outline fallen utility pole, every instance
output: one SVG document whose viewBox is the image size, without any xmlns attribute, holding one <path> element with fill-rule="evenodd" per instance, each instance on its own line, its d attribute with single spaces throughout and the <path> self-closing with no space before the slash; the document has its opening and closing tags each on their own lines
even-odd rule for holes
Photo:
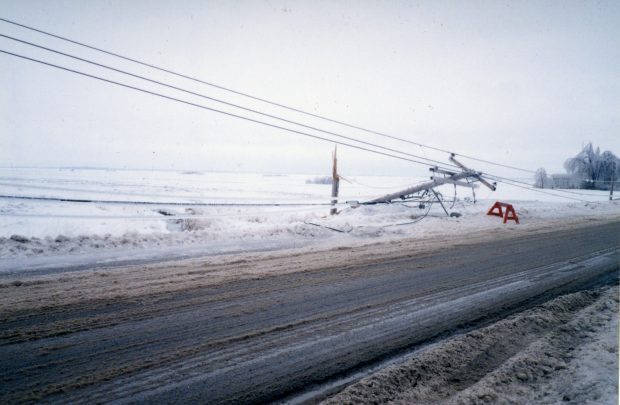
<svg viewBox="0 0 620 405">
<path fill-rule="evenodd" d="M 443 184 L 449 183 L 449 180 L 454 181 L 467 178 L 468 177 L 472 177 L 470 173 L 460 173 L 452 176 L 446 179 L 442 178 L 433 178 L 432 180 L 394 193 L 388 194 L 384 196 L 370 201 L 370 203 L 387 203 L 393 200 L 398 199 L 405 199 L 409 196 L 416 194 L 422 191 L 430 190 Z"/>
<path fill-rule="evenodd" d="M 436 174 L 442 174 L 448 177 L 442 177 L 432 176 L 430 181 L 393 193 L 388 194 L 379 198 L 369 201 L 370 204 L 377 203 L 388 203 L 396 199 L 404 199 L 418 193 L 425 191 L 432 191 L 436 195 L 434 188 L 446 184 L 454 184 L 459 186 L 474 187 L 471 183 L 459 181 L 465 179 L 472 179 L 480 182 L 492 190 L 496 191 L 496 186 L 482 178 L 482 173 L 472 170 L 456 160 L 453 153 L 449 159 L 463 171 L 457 172 L 444 170 L 437 167 L 431 167 L 430 170 Z"/>
</svg>

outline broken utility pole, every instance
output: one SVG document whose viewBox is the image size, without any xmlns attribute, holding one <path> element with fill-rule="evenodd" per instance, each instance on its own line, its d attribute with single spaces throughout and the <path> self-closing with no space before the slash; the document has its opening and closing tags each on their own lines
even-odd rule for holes
<svg viewBox="0 0 620 405">
<path fill-rule="evenodd" d="M 460 180 L 472 178 L 475 182 L 477 180 L 495 192 L 496 186 L 488 182 L 480 176 L 483 174 L 470 169 L 456 160 L 453 153 L 449 159 L 463 171 L 456 172 L 440 169 L 437 167 L 431 167 L 430 169 L 435 175 L 431 177 L 431 181 L 420 184 L 394 193 L 388 194 L 384 196 L 370 201 L 369 203 L 388 203 L 395 199 L 403 199 L 423 191 L 431 191 L 438 198 L 437 192 L 435 194 L 434 188 L 444 184 L 451 184 L 473 188 L 473 184 Z M 437 177 L 436 174 L 443 174 L 445 177 Z"/>
</svg>

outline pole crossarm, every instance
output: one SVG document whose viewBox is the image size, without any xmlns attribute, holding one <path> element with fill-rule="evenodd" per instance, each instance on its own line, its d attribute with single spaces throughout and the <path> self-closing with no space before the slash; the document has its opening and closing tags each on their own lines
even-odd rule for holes
<svg viewBox="0 0 620 405">
<path fill-rule="evenodd" d="M 470 169 L 455 159 L 454 154 L 450 154 L 452 155 L 448 159 L 463 170 L 468 172 L 474 173 L 471 177 L 475 178 L 487 187 L 493 191 L 497 190 L 496 189 L 496 185 L 490 183 L 483 178 L 481 172 L 476 172 Z"/>
</svg>

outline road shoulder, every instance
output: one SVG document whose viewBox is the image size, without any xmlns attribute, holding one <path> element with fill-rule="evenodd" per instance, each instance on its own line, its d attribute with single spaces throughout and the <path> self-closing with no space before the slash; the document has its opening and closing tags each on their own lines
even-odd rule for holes
<svg viewBox="0 0 620 405">
<path fill-rule="evenodd" d="M 542 305 L 514 315 L 486 327 L 439 342 L 422 350 L 406 362 L 395 365 L 363 379 L 326 400 L 324 404 L 361 403 L 435 403 L 458 404 L 481 403 L 554 403 L 563 402 L 613 404 L 618 402 L 618 285 L 561 296 Z"/>
</svg>

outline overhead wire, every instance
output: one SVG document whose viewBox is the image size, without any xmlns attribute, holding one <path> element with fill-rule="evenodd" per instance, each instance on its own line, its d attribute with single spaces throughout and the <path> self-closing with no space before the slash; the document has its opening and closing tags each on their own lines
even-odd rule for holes
<svg viewBox="0 0 620 405">
<path fill-rule="evenodd" d="M 84 203 L 116 204 L 133 205 L 177 206 L 187 206 L 230 207 L 263 207 L 286 206 L 332 206 L 333 204 L 328 202 L 324 203 L 293 203 L 289 202 L 243 203 L 228 203 L 206 202 L 190 202 L 168 201 L 150 201 L 116 200 L 105 200 L 81 198 L 48 197 L 34 196 L 12 195 L 0 195 L 0 198 L 22 200 L 49 201 L 63 202 Z M 341 203 L 337 205 L 345 205 L 345 203 Z"/>
<path fill-rule="evenodd" d="M 2 53 L 69 72 L 126 88 L 166 99 L 206 110 L 274 128 L 304 136 L 357 149 L 422 165 L 429 166 L 428 162 L 425 162 L 387 153 L 348 143 L 323 137 L 274 124 L 244 116 L 213 108 L 192 102 L 134 86 L 76 70 L 37 59 L 0 49 L 0 53 Z M 508 182 L 528 184 L 488 173 L 480 172 L 486 177 L 509 184 Z M 556 190 L 562 192 L 581 195 L 586 194 L 572 192 L 565 190 Z M 520 187 L 525 188 L 538 192 L 543 192 L 533 187 Z M 546 193 L 555 196 L 562 197 L 562 195 Z M 586 200 L 572 198 L 570 199 L 581 201 Z M 564 196 L 566 199 L 571 197 Z M 446 169 L 445 167 L 437 166 Z"/>
<path fill-rule="evenodd" d="M 0 49 L 0 52 L 9 55 L 66 71 L 72 73 L 109 83 L 155 96 L 203 109 L 271 127 L 278 129 L 313 138 L 377 154 L 428 166 L 428 163 L 363 147 L 340 141 L 330 139 L 289 128 L 284 127 L 266 122 L 209 107 L 199 104 L 169 96 L 134 86 L 90 74 L 22 55 Z M 587 201 L 582 199 L 573 198 L 543 191 L 530 186 L 526 183 L 487 173 L 483 173 L 487 178 L 530 190 L 537 192 L 579 201 Z M 557 190 L 560 192 L 582 195 L 587 194 L 571 192 L 566 190 Z M 516 183 L 527 185 L 527 187 L 517 185 Z"/>
<path fill-rule="evenodd" d="M 47 213 L 40 214 L 36 213 L 4 213 L 0 212 L 0 217 L 44 218 L 55 217 L 53 218 L 73 219 L 120 220 L 118 219 L 139 221 L 146 220 L 183 220 L 192 219 L 233 218 L 263 217 L 287 214 L 294 214 L 304 212 L 318 212 L 318 210 L 324 208 L 312 207 L 297 207 L 293 209 L 279 209 L 272 211 L 238 211 L 233 214 L 220 212 L 209 214 L 181 214 L 175 213 L 154 215 L 122 215 L 114 214 L 108 215 L 86 214 L 77 214 L 71 215 L 67 214 Z M 223 207 L 230 207 L 239 208 L 237 204 Z M 193 205 L 189 204 L 188 207 Z"/>
<path fill-rule="evenodd" d="M 76 74 L 130 89 L 184 104 L 236 118 L 304 136 L 337 144 L 344 146 L 410 162 L 427 166 L 429 166 L 429 163 L 375 150 L 345 142 L 331 139 L 270 123 L 252 118 L 206 106 L 160 93 L 116 81 L 80 71 L 37 59 L 0 49 L 0 53 L 2 53 L 62 70 Z"/>
<path fill-rule="evenodd" d="M 475 157 L 424 144 L 378 131 L 345 122 L 289 106 L 243 92 L 194 77 L 132 58 L 78 41 L 56 34 L 7 19 L 0 18 L 1 21 L 32 31 L 71 43 L 134 63 L 202 84 L 268 104 L 291 111 L 309 116 L 368 133 L 415 145 L 420 147 L 451 154 L 452 153 L 464 158 L 480 162 L 497 166 L 530 173 L 535 173 L 535 171 Z"/>
<path fill-rule="evenodd" d="M 368 228 L 368 226 L 363 225 L 353 226 L 346 223 L 343 228 L 336 228 L 335 226 L 331 226 L 314 222 L 309 219 L 304 220 L 304 224 L 323 228 L 340 233 L 349 233 L 356 229 Z M 387 228 L 408 225 L 411 225 L 421 221 L 427 217 L 431 209 L 433 204 L 439 200 L 425 200 L 423 201 L 419 201 L 425 203 L 428 207 L 424 213 L 424 214 L 419 217 L 417 217 L 412 221 L 382 225 L 376 226 L 380 229 L 384 229 Z M 420 208 L 416 207 L 409 206 L 402 202 L 398 202 L 396 203 L 383 203 L 386 205 L 400 205 L 404 206 L 408 208 Z"/>
<path fill-rule="evenodd" d="M 6 35 L 0 33 L 0 36 L 32 46 L 124 74 L 180 91 L 268 117 L 359 143 L 439 164 L 448 166 L 455 167 L 455 165 L 385 147 L 380 145 L 318 128 L 242 106 L 155 80 L 128 72 L 46 47 Z M 219 110 L 133 86 L 118 82 L 25 56 L 6 51 L 0 50 L 0 52 L 74 73 L 164 98 L 197 107 L 290 132 L 358 149 L 424 165 L 429 165 L 428 163 L 393 155 L 362 147 L 313 135 L 292 129 Z M 71 40 L 67 38 L 61 37 L 29 27 L 1 18 L 0 20 L 52 36 L 141 64 L 142 62 Z M 485 176 L 501 181 L 524 184 L 528 189 L 540 192 L 542 191 L 533 187 L 526 183 L 485 172 L 479 172 Z M 452 153 L 445 149 L 437 148 L 384 134 L 378 134 L 414 144 L 419 146 L 448 153 Z M 461 154 L 454 155 L 491 164 L 497 163 Z M 586 196 L 592 196 L 588 194 L 573 192 L 566 190 L 557 190 L 557 192 Z M 147 66 L 185 77 L 184 75 L 146 64 Z M 364 128 L 354 126 L 334 120 L 334 122 L 355 128 L 365 130 Z M 508 165 L 496 164 L 505 167 L 519 169 Z M 317 116 L 319 118 L 330 120 L 325 117 Z M 258 98 L 258 100 L 268 102 L 268 101 Z M 535 173 L 529 170 L 523 170 L 529 172 Z M 561 195 L 551 194 L 561 197 Z M 285 108 L 289 107 L 281 105 Z"/>
<path fill-rule="evenodd" d="M 418 159 L 426 160 L 435 164 L 457 168 L 458 166 L 448 163 L 398 150 L 337 133 L 301 123 L 254 109 L 246 107 L 220 99 L 186 89 L 130 72 L 93 61 L 37 44 L 0 33 L 0 37 L 41 49 L 93 65 L 146 81 L 169 88 L 206 99 L 229 106 L 277 120 L 309 129 L 330 135 L 389 151 L 394 153 L 398 153 Z"/>
<path fill-rule="evenodd" d="M 427 203 L 428 207 L 423 215 L 414 219 L 413 221 L 404 222 L 400 223 L 389 224 L 387 225 L 381 226 L 382 229 L 392 227 L 410 225 L 420 222 L 428 216 L 433 204 L 436 202 L 434 201 L 430 201 L 428 202 Z M 411 207 L 409 208 L 413 208 L 415 207 Z"/>
<path fill-rule="evenodd" d="M 528 183 L 521 181 L 496 175 L 485 173 L 485 177 L 493 180 L 500 181 L 508 181 L 526 186 L 534 190 L 540 190 L 539 188 L 535 187 Z M 569 194 L 582 196 L 593 197 L 593 194 L 582 193 L 564 189 L 554 189 L 554 191 Z"/>
<path fill-rule="evenodd" d="M 498 179 L 497 181 L 511 186 L 528 190 L 557 197 L 588 203 L 595 202 L 593 201 L 586 200 L 579 198 L 577 198 L 546 191 L 533 187 L 529 187 L 521 185 L 517 183 L 513 183 L 509 180 L 505 179 L 500 180 Z M 556 190 L 559 191 L 561 190 Z"/>
</svg>

